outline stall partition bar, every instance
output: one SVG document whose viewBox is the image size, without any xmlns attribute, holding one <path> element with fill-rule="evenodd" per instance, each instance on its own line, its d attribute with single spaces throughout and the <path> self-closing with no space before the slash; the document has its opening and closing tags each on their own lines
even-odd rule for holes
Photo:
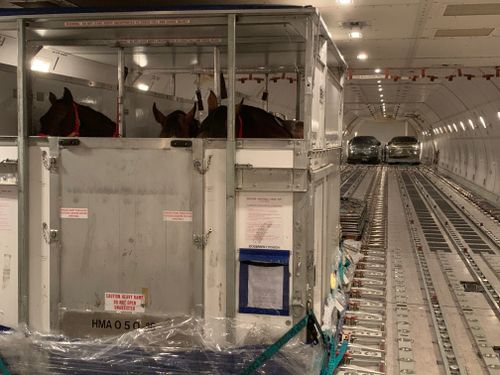
<svg viewBox="0 0 500 375">
<path fill-rule="evenodd" d="M 220 76 L 221 72 L 220 59 L 220 51 L 218 47 L 214 47 L 213 50 L 213 82 L 214 92 L 219 99 L 220 97 Z"/>
<path fill-rule="evenodd" d="M 29 156 L 28 152 L 29 132 L 28 112 L 27 108 L 28 102 L 28 91 L 26 67 L 27 63 L 25 39 L 26 39 L 26 21 L 20 18 L 17 22 L 18 47 L 17 84 L 18 141 L 18 294 L 18 316 L 20 324 L 29 324 Z"/>
<path fill-rule="evenodd" d="M 117 112 L 117 120 L 118 132 L 119 136 L 124 137 L 126 136 L 125 111 L 124 112 L 125 92 L 125 53 L 123 48 L 119 48 L 118 51 L 118 78 L 117 76 L 118 84 Z"/>
</svg>

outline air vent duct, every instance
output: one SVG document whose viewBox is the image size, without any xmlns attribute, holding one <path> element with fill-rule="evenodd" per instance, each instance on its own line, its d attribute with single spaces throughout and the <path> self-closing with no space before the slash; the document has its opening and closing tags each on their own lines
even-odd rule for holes
<svg viewBox="0 0 500 375">
<path fill-rule="evenodd" d="M 447 6 L 443 15 L 446 16 L 473 16 L 496 15 L 500 15 L 500 3 L 496 3 L 476 4 L 463 4 L 449 5 Z"/>
<path fill-rule="evenodd" d="M 475 37 L 488 36 L 493 32 L 494 28 L 479 28 L 475 29 L 440 29 L 436 30 L 435 37 Z"/>
</svg>

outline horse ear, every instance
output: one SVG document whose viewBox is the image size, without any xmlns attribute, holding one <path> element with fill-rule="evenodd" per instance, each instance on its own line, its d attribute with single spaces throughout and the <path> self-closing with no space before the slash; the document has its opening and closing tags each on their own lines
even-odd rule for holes
<svg viewBox="0 0 500 375">
<path fill-rule="evenodd" d="M 228 95 L 227 94 L 227 90 L 223 73 L 221 71 L 220 76 L 220 81 L 221 95 L 221 99 L 227 99 Z"/>
<path fill-rule="evenodd" d="M 189 124 L 194 120 L 196 112 L 197 107 L 196 102 L 195 102 L 192 109 L 187 113 L 186 114 L 185 119 L 184 117 L 184 122 L 185 124 Z"/>
<path fill-rule="evenodd" d="M 52 105 L 53 105 L 57 102 L 57 98 L 54 93 L 50 92 L 49 95 L 49 100 Z"/>
<path fill-rule="evenodd" d="M 73 99 L 71 91 L 67 88 L 66 87 L 64 88 L 63 101 L 66 103 L 73 103 Z"/>
<path fill-rule="evenodd" d="M 156 120 L 158 123 L 162 124 L 166 121 L 166 117 L 157 109 L 155 101 L 153 105 L 153 110 L 154 116 Z"/>
<path fill-rule="evenodd" d="M 209 113 L 210 113 L 215 110 L 218 106 L 217 98 L 215 94 L 211 89 L 210 92 L 207 102 L 208 100 L 208 105 Z"/>
</svg>

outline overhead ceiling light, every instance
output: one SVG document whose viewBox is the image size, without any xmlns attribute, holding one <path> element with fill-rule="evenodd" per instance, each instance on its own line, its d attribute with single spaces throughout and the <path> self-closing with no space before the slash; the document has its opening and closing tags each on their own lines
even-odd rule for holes
<svg viewBox="0 0 500 375">
<path fill-rule="evenodd" d="M 384 95 L 382 94 L 380 94 L 380 97 L 384 97 Z"/>
<path fill-rule="evenodd" d="M 379 86 L 378 91 L 382 91 L 384 90 L 380 87 Z"/>
<path fill-rule="evenodd" d="M 133 60 L 135 64 L 142 68 L 146 67 L 148 64 L 148 60 L 146 55 L 142 53 L 138 53 L 133 55 Z"/>
<path fill-rule="evenodd" d="M 500 120 L 500 112 L 497 112 L 497 116 Z"/>
<path fill-rule="evenodd" d="M 353 28 L 349 33 L 349 37 L 352 39 L 361 39 L 363 37 L 362 33 L 359 28 Z"/>
<path fill-rule="evenodd" d="M 143 83 L 138 83 L 137 86 L 138 89 L 142 91 L 148 91 L 150 87 L 148 87 L 150 86 Z"/>
<path fill-rule="evenodd" d="M 42 60 L 38 58 L 34 58 L 31 63 L 31 70 L 33 71 L 44 72 L 48 72 L 50 68 L 50 63 L 46 61 Z"/>
<path fill-rule="evenodd" d="M 384 99 L 380 99 L 381 102 L 384 102 Z"/>
<path fill-rule="evenodd" d="M 369 57 L 368 56 L 365 52 L 361 52 L 357 55 L 357 59 L 361 60 L 365 60 Z"/>
<path fill-rule="evenodd" d="M 373 71 L 377 74 L 381 73 L 381 69 L 379 68 L 377 68 Z"/>
<path fill-rule="evenodd" d="M 447 125 L 450 132 L 452 132 L 452 128 L 451 125 L 447 124 L 449 125 Z"/>
<path fill-rule="evenodd" d="M 337 3 L 341 5 L 347 5 L 352 4 L 352 0 L 337 0 Z"/>
<path fill-rule="evenodd" d="M 479 119 L 484 128 L 486 128 L 486 124 L 482 116 L 479 116 Z"/>
<path fill-rule="evenodd" d="M 377 83 L 380 84 L 381 82 L 381 80 L 377 80 Z M 499 111 L 499 113 L 500 113 L 500 112 Z"/>
<path fill-rule="evenodd" d="M 472 129 L 474 130 L 474 125 L 471 119 L 468 119 L 468 122 Z"/>
<path fill-rule="evenodd" d="M 461 121 L 460 120 L 460 124 L 464 132 L 466 129 L 466 128 L 463 122 Z"/>
<path fill-rule="evenodd" d="M 453 123 L 453 127 L 456 133 L 457 131 L 458 133 L 458 131 L 457 127 L 455 123 Z"/>
</svg>

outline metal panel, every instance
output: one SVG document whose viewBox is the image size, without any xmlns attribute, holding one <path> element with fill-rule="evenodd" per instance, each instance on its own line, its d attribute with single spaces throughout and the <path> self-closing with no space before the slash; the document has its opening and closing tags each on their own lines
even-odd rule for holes
<svg viewBox="0 0 500 375">
<path fill-rule="evenodd" d="M 65 315 L 87 310 L 105 312 L 105 292 L 134 293 L 145 295 L 145 314 L 173 317 L 202 311 L 202 251 L 193 244 L 193 237 L 202 227 L 202 177 L 193 166 L 194 157 L 192 148 L 180 148 L 160 147 L 166 143 L 162 140 L 145 142 L 137 140 L 117 141 L 122 147 L 106 147 L 102 141 L 85 139 L 80 146 L 71 146 L 61 149 L 55 173 L 60 180 L 60 197 L 51 189 L 51 209 L 61 213 L 59 238 L 60 258 L 60 268 L 51 260 L 51 305 L 59 304 Z M 81 326 L 90 330 L 92 315 L 80 315 L 86 320 Z M 201 154 L 201 141 L 196 141 L 197 155 Z M 52 322 L 56 321 L 57 310 L 52 310 Z M 56 293 L 53 284 L 60 288 L 60 300 Z M 183 216 L 177 217 L 175 211 L 181 211 Z M 108 316 L 114 316 L 114 311 L 108 311 Z M 75 208 L 84 209 L 77 211 L 68 211 Z M 157 146 L 148 148 L 147 143 Z M 63 319 L 75 321 L 74 317 Z"/>
<path fill-rule="evenodd" d="M 0 273 L 0 324 L 9 327 L 17 327 L 18 323 L 18 250 L 17 244 L 18 240 L 17 236 L 18 230 L 18 216 L 17 211 L 18 207 L 17 198 L 17 164 L 8 165 L 2 161 L 9 160 L 13 160 L 17 161 L 17 148 L 13 142 L 11 146 L 0 146 Z M 4 169 L 1 166 L 8 167 Z"/>
<path fill-rule="evenodd" d="M 308 188 L 308 172 L 306 169 L 262 168 L 249 168 L 241 167 L 236 169 L 236 190 L 255 191 L 277 191 L 300 192 L 306 192 Z"/>
</svg>

